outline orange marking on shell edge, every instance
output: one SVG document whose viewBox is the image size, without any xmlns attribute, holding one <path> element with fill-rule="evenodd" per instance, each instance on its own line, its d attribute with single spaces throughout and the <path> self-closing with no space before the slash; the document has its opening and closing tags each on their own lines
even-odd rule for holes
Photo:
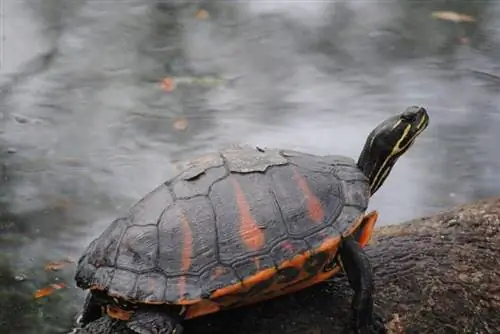
<svg viewBox="0 0 500 334">
<path fill-rule="evenodd" d="M 233 293 L 237 293 L 247 289 L 260 282 L 270 278 L 278 272 L 275 268 L 269 268 L 249 277 L 242 282 L 217 290 L 211 295 L 211 299 L 222 297 Z M 328 239 L 316 250 L 312 252 L 310 251 L 300 254 L 289 260 L 283 262 L 277 269 L 281 269 L 289 267 L 298 268 L 302 268 L 306 260 L 312 255 L 317 252 L 323 252 L 327 251 L 332 254 L 335 255 L 337 249 L 340 243 L 341 238 L 338 237 Z M 297 280 L 301 279 L 299 276 Z"/>
<path fill-rule="evenodd" d="M 294 168 L 294 174 L 296 181 L 298 185 L 302 191 L 307 202 L 307 208 L 309 216 L 314 222 L 319 223 L 323 222 L 324 218 L 324 211 L 321 202 L 314 194 L 311 190 L 305 178 Z"/>
<path fill-rule="evenodd" d="M 112 318 L 125 321 L 130 319 L 132 315 L 132 311 L 126 311 L 116 306 L 112 305 L 107 305 L 106 308 L 106 313 Z"/>
<path fill-rule="evenodd" d="M 258 225 L 251 213 L 249 205 L 245 197 L 245 195 L 238 182 L 233 178 L 231 178 L 234 187 L 236 200 L 240 215 L 240 235 L 244 243 L 249 250 L 254 251 L 261 249 L 265 242 L 265 234 L 261 230 Z"/>
<path fill-rule="evenodd" d="M 184 319 L 190 319 L 198 317 L 204 315 L 217 312 L 220 310 L 220 306 L 216 303 L 212 301 L 205 299 L 200 301 L 200 302 L 189 307 L 188 308 L 184 316 Z"/>
<path fill-rule="evenodd" d="M 365 215 L 365 216 L 362 220 L 361 226 L 362 230 L 362 232 L 358 242 L 362 246 L 360 247 L 365 247 L 370 241 L 373 234 L 373 231 L 379 216 L 378 212 L 377 211 L 373 211 Z"/>
<path fill-rule="evenodd" d="M 180 213 L 180 217 L 182 229 L 183 238 L 182 245 L 182 270 L 185 274 L 188 271 L 191 264 L 192 250 L 192 232 L 189 223 L 188 219 L 184 213 Z M 182 299 L 186 291 L 186 285 L 187 285 L 185 275 L 180 277 L 179 288 L 180 296 Z"/>
<path fill-rule="evenodd" d="M 254 285 L 273 276 L 276 272 L 276 268 L 269 268 L 249 277 L 242 282 L 231 285 L 215 291 L 211 294 L 211 299 L 222 297 L 233 293 L 237 293 L 245 290 L 250 288 Z"/>
<path fill-rule="evenodd" d="M 303 272 L 293 282 L 281 284 L 274 284 L 261 294 L 255 296 L 247 299 L 242 303 L 230 308 L 235 308 L 246 305 L 252 304 L 270 299 L 297 291 L 321 282 L 329 278 L 339 272 L 340 268 L 336 267 L 332 270 L 324 273 L 320 272 L 315 276 L 301 283 L 293 284 L 303 279 L 308 275 Z M 228 298 L 220 302 L 219 306 L 227 306 L 234 302 L 240 301 L 246 297 L 237 294 L 246 292 L 254 285 L 271 278 L 278 273 L 275 268 L 269 268 L 249 277 L 242 282 L 217 290 L 211 295 L 210 299 L 217 299 L 217 298 L 234 296 L 234 298 Z M 330 254 L 329 258 L 332 259 L 336 253 L 341 241 L 340 237 L 326 239 L 317 249 L 300 254 L 289 260 L 282 263 L 278 268 L 281 269 L 289 267 L 298 268 L 303 268 L 305 261 L 312 255 L 318 252 L 326 252 Z M 188 307 L 187 315 L 191 318 L 197 317 L 218 311 L 220 307 L 215 310 L 213 305 L 205 304 L 205 300 Z M 205 310 L 205 305 L 209 306 Z"/>
</svg>

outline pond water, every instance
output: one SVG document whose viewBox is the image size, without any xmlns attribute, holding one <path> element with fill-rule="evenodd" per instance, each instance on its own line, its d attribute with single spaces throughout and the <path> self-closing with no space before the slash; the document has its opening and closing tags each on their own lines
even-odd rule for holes
<svg viewBox="0 0 500 334">
<path fill-rule="evenodd" d="M 0 223 L 0 333 L 67 333 L 81 305 L 83 295 L 73 284 L 74 263 L 55 273 L 43 270 L 47 262 L 69 257 L 75 260 L 91 239 L 100 234 L 111 220 L 174 173 L 173 162 L 233 144 L 244 144 L 295 149 L 320 154 L 344 154 L 356 158 L 370 130 L 383 119 L 412 105 L 424 105 L 431 115 L 431 125 L 395 167 L 382 189 L 373 197 L 370 207 L 381 211 L 380 225 L 394 224 L 449 208 L 454 205 L 499 194 L 500 144 L 500 60 L 500 3 L 493 1 L 380 1 L 330 2 L 224 1 L 200 2 L 17 0 L 1 1 L 0 144 L 1 170 L 0 205 L 2 216 Z M 432 11 L 454 11 L 472 16 L 476 22 L 454 22 L 433 18 Z M 33 292 L 54 282 L 68 285 L 47 298 L 33 299 Z"/>
</svg>

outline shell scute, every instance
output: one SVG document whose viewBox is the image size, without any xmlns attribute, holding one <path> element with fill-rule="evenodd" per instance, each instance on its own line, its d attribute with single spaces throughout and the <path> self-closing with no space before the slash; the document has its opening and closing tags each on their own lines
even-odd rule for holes
<svg viewBox="0 0 500 334">
<path fill-rule="evenodd" d="M 95 268 L 97 269 L 93 272 L 93 276 L 89 284 L 88 288 L 89 287 L 95 288 L 101 290 L 107 290 L 111 285 L 112 280 L 114 276 L 115 270 L 115 268 L 109 267 L 102 267 L 100 268 Z"/>
<path fill-rule="evenodd" d="M 200 279 L 202 292 L 201 296 L 205 298 L 209 298 L 212 293 L 227 286 L 234 285 L 241 282 L 235 272 L 231 267 L 220 264 L 218 264 L 209 268 L 208 268 L 201 273 Z"/>
<path fill-rule="evenodd" d="M 182 266 L 181 262 L 182 256 L 182 248 L 183 232 L 182 225 L 177 222 L 180 220 L 180 211 L 178 207 L 178 201 L 174 205 L 165 210 L 159 222 L 158 229 L 158 244 L 157 246 L 159 251 L 157 261 L 158 267 L 162 269 L 167 276 L 176 275 L 180 274 L 182 270 Z"/>
<path fill-rule="evenodd" d="M 137 274 L 129 270 L 121 269 L 116 268 L 112 276 L 109 286 L 108 290 L 108 294 L 112 296 L 119 296 L 126 299 L 136 299 L 136 284 L 138 276 Z"/>
<path fill-rule="evenodd" d="M 145 303 L 155 304 L 156 303 L 164 303 L 166 299 L 167 280 L 164 274 L 155 272 L 142 273 L 144 274 L 139 275 L 137 282 L 136 299 Z"/>
<path fill-rule="evenodd" d="M 276 200 L 281 210 L 287 229 L 289 235 L 296 237 L 303 237 L 310 233 L 312 229 L 324 227 L 327 224 L 336 220 L 344 204 L 343 199 L 343 190 L 340 182 L 332 182 L 332 177 L 321 173 L 312 172 L 291 166 L 287 166 L 276 170 L 269 171 Z"/>
<path fill-rule="evenodd" d="M 135 271 L 142 271 L 151 270 L 156 267 L 158 237 L 157 228 L 158 227 L 149 225 L 147 226 L 131 226 L 127 228 L 121 240 L 116 260 L 116 265 L 117 267 L 129 269 Z"/>
<path fill-rule="evenodd" d="M 280 151 L 275 149 L 265 150 L 261 150 L 249 147 L 242 147 L 238 148 L 232 148 L 224 150 L 221 153 L 225 159 L 228 167 L 231 172 L 243 173 L 264 172 L 270 167 L 288 164 L 288 160 L 280 155 Z"/>
<path fill-rule="evenodd" d="M 264 270 L 275 267 L 275 262 L 271 256 L 267 254 L 263 254 L 261 255 L 257 255 L 243 258 L 237 262 L 232 264 L 232 267 L 236 273 L 240 277 L 249 277 L 258 273 Z"/>
<path fill-rule="evenodd" d="M 219 167 L 211 168 L 204 171 L 204 176 L 188 180 L 181 178 L 174 183 L 172 187 L 175 194 L 178 198 L 187 198 L 197 196 L 207 196 L 214 182 L 223 178 L 227 175 L 227 171 L 225 167 L 221 166 Z"/>
<path fill-rule="evenodd" d="M 188 181 L 197 178 L 211 168 L 223 166 L 224 164 L 223 158 L 220 153 L 214 152 L 212 153 L 208 153 L 191 160 L 179 162 L 175 165 L 177 170 L 181 171 L 177 178 Z"/>
<path fill-rule="evenodd" d="M 127 220 L 122 218 L 113 221 L 109 227 L 96 239 L 91 243 L 85 253 L 82 262 L 90 264 L 97 268 L 106 266 L 111 267 L 115 266 L 116 255 L 120 246 L 121 238 L 127 227 Z"/>
<path fill-rule="evenodd" d="M 199 276 L 189 275 L 180 276 L 168 277 L 167 279 L 166 300 L 172 303 L 179 304 L 191 304 L 194 302 L 199 300 L 202 293 L 200 283 Z"/>
<path fill-rule="evenodd" d="M 287 238 L 287 239 L 281 241 L 271 248 L 270 253 L 271 257 L 273 258 L 276 263 L 280 264 L 292 258 L 294 255 L 299 254 L 306 252 L 309 248 L 308 244 L 304 240 L 298 239 L 291 239 Z"/>
<path fill-rule="evenodd" d="M 288 161 L 293 165 L 302 169 L 319 173 L 328 174 L 332 172 L 333 166 L 327 161 L 322 157 L 290 150 L 281 150 L 281 155 L 288 158 Z"/>
<path fill-rule="evenodd" d="M 340 244 L 340 233 L 337 229 L 335 225 L 333 226 L 328 226 L 304 238 L 308 245 L 311 245 L 311 249 L 318 248 L 326 239 L 338 236 L 338 241 Z"/>
<path fill-rule="evenodd" d="M 174 203 L 173 198 L 168 187 L 164 184 L 162 184 L 144 197 L 144 198 L 140 200 L 130 208 L 127 218 L 129 225 L 136 225 L 140 226 L 145 225 L 158 224 L 158 219 L 166 208 Z"/>
</svg>

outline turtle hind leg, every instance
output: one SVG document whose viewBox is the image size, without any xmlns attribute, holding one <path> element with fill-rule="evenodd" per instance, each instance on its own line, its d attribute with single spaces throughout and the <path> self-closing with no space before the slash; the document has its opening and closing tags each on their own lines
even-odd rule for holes
<svg viewBox="0 0 500 334">
<path fill-rule="evenodd" d="M 369 260 L 359 243 L 350 236 L 343 239 L 339 252 L 341 263 L 348 277 L 349 282 L 354 291 L 351 308 L 353 313 L 353 319 L 352 323 L 354 333 L 359 334 L 383 334 L 387 333 L 382 317 L 373 311 L 373 300 L 374 288 L 372 270 Z"/>
<path fill-rule="evenodd" d="M 147 309 L 137 309 L 133 314 L 127 323 L 127 327 L 138 334 L 181 334 L 183 330 L 179 320 L 165 312 Z"/>
<path fill-rule="evenodd" d="M 92 292 L 89 292 L 86 297 L 85 300 L 82 313 L 77 320 L 77 324 L 83 327 L 89 323 L 94 321 L 103 316 L 103 311 L 101 306 Z"/>
</svg>

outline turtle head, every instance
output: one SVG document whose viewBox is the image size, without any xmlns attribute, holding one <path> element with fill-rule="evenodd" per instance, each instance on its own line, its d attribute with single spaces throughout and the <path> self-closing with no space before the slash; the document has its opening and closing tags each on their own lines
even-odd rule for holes
<svg viewBox="0 0 500 334">
<path fill-rule="evenodd" d="M 429 117 L 427 112 L 423 107 L 411 106 L 402 113 L 387 119 L 377 126 L 369 135 L 358 160 L 357 164 L 369 180 L 371 196 L 378 190 L 385 180 L 398 159 L 402 155 L 409 149 L 416 139 L 427 127 L 429 123 Z"/>
</svg>

